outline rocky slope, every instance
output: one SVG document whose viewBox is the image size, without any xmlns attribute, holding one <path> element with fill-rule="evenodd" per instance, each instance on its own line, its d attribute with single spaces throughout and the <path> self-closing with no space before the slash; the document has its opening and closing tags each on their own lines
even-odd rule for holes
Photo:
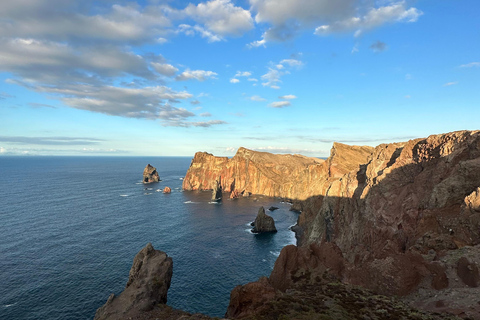
<svg viewBox="0 0 480 320">
<path fill-rule="evenodd" d="M 224 191 L 248 192 L 300 200 L 294 204 L 301 212 L 296 229 L 300 246 L 284 247 L 267 282 L 276 290 L 284 291 L 295 286 L 314 284 L 326 272 L 342 282 L 359 285 L 383 294 L 407 296 L 425 300 L 441 293 L 467 291 L 473 296 L 478 295 L 478 271 L 476 260 L 462 255 L 463 250 L 475 252 L 480 240 L 480 135 L 478 131 L 459 131 L 401 143 L 383 144 L 375 148 L 350 146 L 335 143 L 328 159 L 323 162 L 317 159 L 288 155 L 272 155 L 241 148 L 232 159 L 219 158 L 203 153 L 197 153 L 184 180 L 184 190 L 211 189 L 212 182 L 221 177 Z M 480 319 L 477 301 L 472 308 L 471 301 L 461 299 L 469 294 L 443 294 L 442 298 L 427 305 L 417 304 L 427 309 L 451 312 Z M 243 303 L 233 314 L 242 314 L 242 309 L 249 309 L 248 303 Z M 264 288 L 259 282 L 257 288 Z"/>
</svg>

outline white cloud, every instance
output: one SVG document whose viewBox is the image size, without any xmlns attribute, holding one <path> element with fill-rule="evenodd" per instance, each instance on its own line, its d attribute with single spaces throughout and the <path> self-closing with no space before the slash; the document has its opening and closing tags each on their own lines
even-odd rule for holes
<svg viewBox="0 0 480 320">
<path fill-rule="evenodd" d="M 262 47 L 260 46 L 266 47 L 266 42 L 265 37 L 262 37 L 262 40 L 260 40 L 254 41 L 248 44 L 247 45 L 248 48 L 253 48 Z"/>
<path fill-rule="evenodd" d="M 282 65 L 282 66 L 286 64 L 290 66 L 291 67 L 299 67 L 303 65 L 303 62 L 299 60 L 295 59 L 285 59 L 280 62 L 280 65 Z M 278 64 L 277 67 L 278 69 Z"/>
<path fill-rule="evenodd" d="M 194 79 L 200 81 L 204 81 L 208 79 L 216 79 L 217 73 L 211 71 L 197 70 L 187 70 L 178 75 L 175 79 L 178 81 L 184 81 Z"/>
<path fill-rule="evenodd" d="M 239 83 L 240 81 L 240 80 L 236 78 L 234 78 L 230 79 L 230 82 L 233 83 Z"/>
<path fill-rule="evenodd" d="M 170 77 L 175 75 L 176 72 L 178 72 L 178 69 L 175 67 L 169 64 L 164 63 L 152 62 L 151 64 L 154 69 L 159 73 L 163 75 L 168 76 Z"/>
<path fill-rule="evenodd" d="M 269 71 L 265 74 L 261 76 L 261 80 L 266 81 L 261 84 L 264 86 L 273 87 L 273 86 L 278 87 L 278 83 L 281 82 L 280 77 L 284 74 L 276 69 L 270 68 L 269 67 Z"/>
<path fill-rule="evenodd" d="M 250 100 L 258 102 L 262 102 L 267 100 L 266 99 L 261 97 L 257 95 L 253 95 L 255 96 L 251 96 L 250 99 Z"/>
<path fill-rule="evenodd" d="M 290 106 L 292 104 L 288 101 L 279 101 L 275 102 L 272 102 L 269 106 L 273 108 L 281 108 Z"/>
<path fill-rule="evenodd" d="M 280 96 L 279 99 L 283 99 L 288 100 L 296 99 L 297 97 L 294 95 L 282 95 L 284 96 Z"/>
<path fill-rule="evenodd" d="M 480 62 L 471 62 L 471 63 L 460 65 L 460 68 L 465 68 L 480 67 Z"/>
<path fill-rule="evenodd" d="M 390 5 L 374 8 L 370 8 L 366 14 L 362 16 L 351 16 L 345 19 L 337 20 L 330 24 L 321 25 L 315 29 L 314 35 L 325 35 L 337 32 L 346 32 L 355 30 L 355 36 L 358 37 L 362 32 L 362 30 L 369 30 L 378 27 L 387 23 L 402 22 L 408 22 L 406 23 L 416 22 L 423 12 L 413 7 L 407 9 L 407 5 L 406 1 L 399 1 Z"/>
<path fill-rule="evenodd" d="M 258 79 L 254 78 L 249 78 L 246 80 L 253 82 L 258 82 Z"/>
<path fill-rule="evenodd" d="M 241 72 L 243 71 L 237 71 L 237 72 L 234 77 L 247 77 L 251 76 L 251 72 L 247 71 Z"/>
<path fill-rule="evenodd" d="M 450 86 L 458 84 L 458 81 L 454 82 L 450 82 L 446 83 L 442 86 L 445 86 L 443 87 Z"/>
<path fill-rule="evenodd" d="M 211 113 L 207 112 L 199 114 L 200 117 L 210 117 L 213 115 Z"/>
<path fill-rule="evenodd" d="M 199 3 L 198 5 L 190 4 L 183 11 L 194 20 L 199 23 L 204 24 L 207 29 L 221 36 L 239 36 L 250 30 L 254 27 L 253 20 L 249 11 L 235 5 L 228 0 L 211 0 L 211 1 Z"/>
<path fill-rule="evenodd" d="M 211 43 L 214 42 L 222 41 L 223 39 L 222 37 L 209 31 L 198 25 L 192 26 L 191 26 L 187 24 L 182 24 L 178 26 L 178 32 L 186 34 L 188 36 L 193 36 L 196 34 L 200 34 L 201 37 L 207 39 L 207 41 Z"/>
</svg>

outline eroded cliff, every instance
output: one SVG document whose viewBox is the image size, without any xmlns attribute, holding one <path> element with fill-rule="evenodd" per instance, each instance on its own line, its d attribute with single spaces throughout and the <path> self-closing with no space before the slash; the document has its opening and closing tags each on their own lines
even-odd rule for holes
<svg viewBox="0 0 480 320">
<path fill-rule="evenodd" d="M 212 181 L 220 177 L 225 191 L 245 192 L 296 199 L 295 207 L 301 210 L 296 229 L 300 246 L 286 247 L 281 253 L 267 283 L 276 290 L 284 291 L 300 284 L 309 285 L 316 283 L 326 273 L 345 283 L 356 284 L 384 294 L 402 295 L 425 301 L 438 290 L 457 292 L 465 287 L 476 295 L 478 288 L 469 286 L 478 275 L 459 277 L 459 266 L 468 265 L 467 270 L 476 273 L 471 260 L 459 262 L 466 252 L 475 251 L 480 241 L 480 199 L 480 131 L 459 131 L 401 143 L 383 144 L 374 148 L 351 146 L 335 143 L 328 159 L 324 161 L 293 155 L 273 155 L 241 148 L 233 158 L 217 158 L 209 154 L 197 153 L 184 180 L 184 190 L 212 189 Z M 449 300 L 461 301 L 453 294 L 424 307 L 428 309 L 455 312 L 445 307 Z M 458 304 L 457 311 L 480 318 L 479 309 L 469 310 L 469 301 Z M 233 310 L 231 314 L 242 314 L 242 310 Z M 249 308 L 245 303 L 242 308 Z"/>
</svg>

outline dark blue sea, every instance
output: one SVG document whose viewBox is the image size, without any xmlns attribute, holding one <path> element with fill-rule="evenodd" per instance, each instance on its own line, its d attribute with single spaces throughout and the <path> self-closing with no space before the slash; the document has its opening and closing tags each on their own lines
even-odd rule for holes
<svg viewBox="0 0 480 320">
<path fill-rule="evenodd" d="M 191 162 L 191 157 L 155 157 L 149 158 L 119 157 L 0 157 L 0 319 L 92 319 L 97 308 L 103 305 L 111 293 L 118 294 L 124 289 L 134 255 L 150 241 L 156 249 L 164 251 L 173 258 L 174 269 L 171 287 L 168 293 L 168 305 L 193 313 L 198 312 L 213 316 L 223 316 L 228 305 L 230 291 L 237 285 L 257 280 L 260 276 L 269 275 L 281 248 L 296 241 L 288 227 L 296 223 L 297 215 L 289 210 L 289 205 L 277 199 L 258 196 L 224 201 L 220 204 L 210 204 L 211 192 L 181 192 L 182 180 Z M 260 236 L 250 233 L 249 223 L 254 220 L 260 206 L 277 206 L 278 210 L 267 213 L 274 217 L 279 233 Z M 143 170 L 148 162 L 156 167 L 162 179 L 161 183 L 146 185 L 141 184 Z M 172 187 L 171 195 L 158 192 L 166 186 Z"/>
</svg>

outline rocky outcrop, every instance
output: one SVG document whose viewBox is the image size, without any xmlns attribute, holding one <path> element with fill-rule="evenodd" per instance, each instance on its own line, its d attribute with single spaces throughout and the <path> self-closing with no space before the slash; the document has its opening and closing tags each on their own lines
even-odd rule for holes
<svg viewBox="0 0 480 320">
<path fill-rule="evenodd" d="M 163 193 L 169 194 L 170 192 L 171 194 L 171 188 L 170 187 L 166 187 L 163 189 Z"/>
<path fill-rule="evenodd" d="M 263 206 L 259 210 L 256 218 L 252 225 L 253 227 L 252 232 L 255 233 L 266 233 L 277 232 L 277 230 L 275 226 L 274 219 L 266 214 Z"/>
<path fill-rule="evenodd" d="M 148 183 L 159 182 L 160 180 L 159 174 L 158 173 L 155 167 L 151 166 L 149 163 L 145 168 L 143 174 L 143 183 Z"/>
<path fill-rule="evenodd" d="M 159 304 L 165 304 L 167 301 L 167 292 L 170 286 L 173 267 L 172 259 L 163 252 L 155 249 L 149 242 L 135 257 L 131 268 L 126 286 L 123 292 L 117 296 L 111 294 L 104 306 L 100 307 L 97 311 L 95 316 L 95 320 L 120 319 L 126 319 L 141 312 L 146 312 L 150 311 Z"/>
</svg>

